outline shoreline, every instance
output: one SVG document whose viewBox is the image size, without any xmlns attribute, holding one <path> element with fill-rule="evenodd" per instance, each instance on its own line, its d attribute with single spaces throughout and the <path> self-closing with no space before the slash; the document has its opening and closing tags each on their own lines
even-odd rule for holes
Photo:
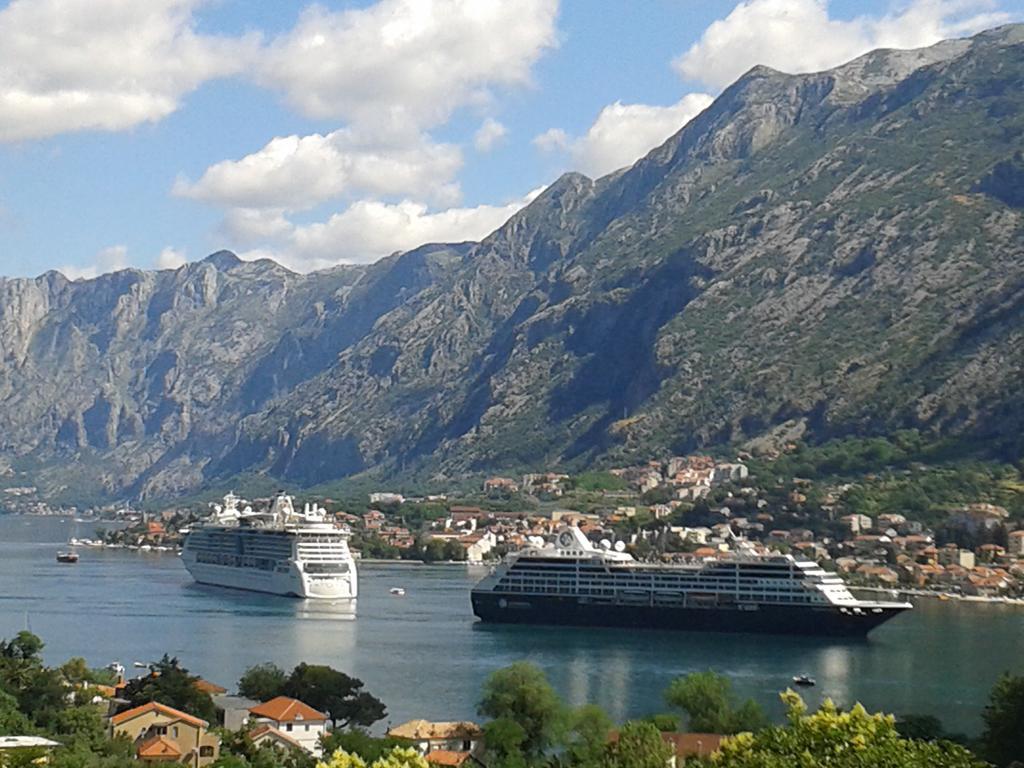
<svg viewBox="0 0 1024 768">
<path fill-rule="evenodd" d="M 952 601 L 968 603 L 982 603 L 1000 605 L 1005 605 L 1024 608 L 1024 598 L 998 597 L 967 595 L 962 595 L 954 593 L 914 589 L 893 589 L 877 587 L 867 587 L 857 586 L 849 588 L 854 592 L 861 591 L 891 595 L 895 593 L 901 596 L 922 597 L 945 601 Z"/>
</svg>

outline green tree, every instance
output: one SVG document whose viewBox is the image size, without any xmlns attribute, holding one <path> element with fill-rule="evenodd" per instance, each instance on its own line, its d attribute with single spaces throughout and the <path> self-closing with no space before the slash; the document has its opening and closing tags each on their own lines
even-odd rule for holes
<svg viewBox="0 0 1024 768">
<path fill-rule="evenodd" d="M 177 658 L 172 658 L 165 654 L 161 660 L 152 666 L 151 673 L 147 676 L 129 681 L 125 688 L 124 696 L 135 707 L 151 701 L 157 701 L 168 706 L 181 710 L 211 722 L 216 721 L 216 711 L 210 695 L 196 687 L 196 682 L 200 679 L 181 666 Z"/>
<path fill-rule="evenodd" d="M 309 665 L 302 663 L 295 667 L 286 682 L 284 689 L 285 695 L 296 698 L 329 715 L 334 728 L 346 728 L 352 725 L 369 726 L 387 716 L 386 706 L 380 700 L 363 690 L 363 682 L 325 665 Z"/>
<path fill-rule="evenodd" d="M 667 713 L 660 713 L 645 717 L 644 720 L 651 723 L 661 732 L 675 732 L 679 730 L 679 719 L 676 715 Z"/>
<path fill-rule="evenodd" d="M 444 547 L 444 560 L 451 561 L 462 562 L 467 559 L 467 554 L 466 549 L 458 540 L 450 539 L 445 542 Z"/>
<path fill-rule="evenodd" d="M 527 741 L 527 734 L 523 726 L 510 717 L 502 717 L 488 721 L 483 727 L 486 750 L 486 765 L 501 768 L 525 768 L 527 761 L 524 752 L 524 748 Z"/>
<path fill-rule="evenodd" d="M 563 704 L 540 668 L 526 662 L 518 662 L 492 674 L 484 684 L 483 695 L 479 708 L 480 714 L 496 719 L 506 719 L 519 725 L 523 732 L 522 751 L 528 758 L 539 756 L 556 741 L 563 723 Z"/>
<path fill-rule="evenodd" d="M 365 760 L 371 762 L 376 760 L 394 748 L 409 746 L 406 741 L 390 738 L 376 738 L 357 728 L 332 731 L 320 738 L 324 754 L 330 755 L 340 750 L 350 754 L 358 755 Z"/>
<path fill-rule="evenodd" d="M 327 760 L 318 762 L 316 768 L 366 768 L 366 762 L 358 755 L 349 753 L 340 749 L 333 752 Z"/>
<path fill-rule="evenodd" d="M 419 754 L 416 750 L 409 747 L 395 747 L 372 762 L 371 768 L 429 768 L 429 764 L 424 757 Z"/>
<path fill-rule="evenodd" d="M 246 670 L 239 681 L 238 688 L 240 695 L 262 702 L 283 694 L 287 681 L 287 673 L 270 661 L 250 667 Z"/>
<path fill-rule="evenodd" d="M 428 763 L 416 750 L 406 747 L 393 747 L 372 762 L 369 768 L 430 768 Z M 338 749 L 330 755 L 329 760 L 318 762 L 316 768 L 367 768 L 367 761 L 360 756 Z"/>
<path fill-rule="evenodd" d="M 1009 765 L 1015 761 L 1024 761 L 1024 676 L 1016 676 L 1005 674 L 997 681 L 990 694 L 989 701 L 983 712 L 984 730 L 982 737 L 982 753 L 985 758 L 1000 767 Z"/>
<path fill-rule="evenodd" d="M 30 735 L 34 730 L 28 718 L 20 711 L 16 697 L 0 689 L 0 736 L 9 735 Z"/>
<path fill-rule="evenodd" d="M 652 723 L 643 721 L 635 721 L 624 724 L 617 738 L 607 745 L 605 751 L 604 768 L 665 768 L 673 754 L 672 747 L 663 740 L 660 732 Z"/>
<path fill-rule="evenodd" d="M 761 708 L 751 698 L 737 706 L 729 678 L 708 669 L 704 672 L 693 673 L 674 679 L 665 693 L 667 703 L 687 712 L 690 731 L 729 734 L 757 730 L 766 726 L 768 722 Z"/>
<path fill-rule="evenodd" d="M 585 705 L 568 714 L 567 725 L 563 743 L 565 748 L 565 757 L 571 766 L 597 766 L 601 763 L 612 727 L 612 722 L 604 711 L 596 705 Z"/>
<path fill-rule="evenodd" d="M 430 538 L 420 549 L 420 556 L 423 561 L 429 563 L 443 561 L 445 557 L 446 542 L 440 539 L 434 538 Z"/>
<path fill-rule="evenodd" d="M 896 728 L 894 717 L 882 714 L 869 714 L 859 703 L 848 712 L 840 712 L 828 699 L 817 712 L 808 715 L 803 701 L 791 690 L 781 695 L 788 708 L 789 725 L 765 728 L 756 733 L 742 733 L 724 741 L 718 752 L 707 758 L 692 761 L 697 765 L 725 768 L 903 768 L 983 768 L 984 764 L 963 747 L 947 742 L 928 742 L 902 738 Z"/>
</svg>

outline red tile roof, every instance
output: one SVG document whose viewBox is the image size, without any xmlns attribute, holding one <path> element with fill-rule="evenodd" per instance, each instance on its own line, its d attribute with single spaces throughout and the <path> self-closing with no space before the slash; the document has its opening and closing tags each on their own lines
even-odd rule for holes
<svg viewBox="0 0 1024 768">
<path fill-rule="evenodd" d="M 327 715 L 318 711 L 298 700 L 284 696 L 279 696 L 249 710 L 251 715 L 264 718 L 278 722 L 291 722 L 299 720 L 308 721 L 324 721 L 328 719 Z"/>
<path fill-rule="evenodd" d="M 467 751 L 434 750 L 426 755 L 427 762 L 433 764 L 443 766 L 451 766 L 457 768 L 465 764 L 471 757 L 471 753 Z"/>
<path fill-rule="evenodd" d="M 176 760 L 182 756 L 182 752 L 176 743 L 172 740 L 162 735 L 155 735 L 145 740 L 137 746 L 136 754 L 138 758 L 147 759 L 159 759 Z"/>
<path fill-rule="evenodd" d="M 213 695 L 223 694 L 227 692 L 227 689 L 214 683 L 201 678 L 199 678 L 194 682 L 194 687 L 203 692 Z"/>
<path fill-rule="evenodd" d="M 198 727 L 208 727 L 208 722 L 181 711 L 154 701 L 142 705 L 117 714 L 110 718 L 111 724 L 115 726 L 129 721 L 154 710 L 171 719 L 185 722 Z"/>
</svg>

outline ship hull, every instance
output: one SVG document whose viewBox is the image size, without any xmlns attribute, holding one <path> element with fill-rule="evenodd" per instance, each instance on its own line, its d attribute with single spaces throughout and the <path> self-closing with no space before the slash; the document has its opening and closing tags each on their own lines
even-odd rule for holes
<svg viewBox="0 0 1024 768">
<path fill-rule="evenodd" d="M 310 599 L 352 599 L 358 597 L 354 571 L 343 577 L 329 579 L 316 579 L 293 572 L 285 573 L 271 572 L 248 568 L 230 567 L 196 562 L 185 553 L 181 558 L 195 582 L 205 585 Z"/>
<path fill-rule="evenodd" d="M 474 614 L 483 622 L 496 623 L 649 629 L 847 637 L 863 637 L 874 628 L 907 608 L 899 605 L 886 606 L 857 613 L 834 606 L 809 606 L 805 607 L 760 605 L 755 608 L 659 606 L 587 603 L 573 597 L 509 595 L 475 590 L 471 595 Z"/>
</svg>

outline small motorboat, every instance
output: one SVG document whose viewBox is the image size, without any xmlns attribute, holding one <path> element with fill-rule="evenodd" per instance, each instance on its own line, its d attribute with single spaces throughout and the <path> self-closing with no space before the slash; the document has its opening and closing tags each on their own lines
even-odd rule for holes
<svg viewBox="0 0 1024 768">
<path fill-rule="evenodd" d="M 406 593 L 404 588 L 398 587 L 392 587 L 389 591 L 391 595 L 396 596 L 405 596 Z"/>
<path fill-rule="evenodd" d="M 67 563 L 71 564 L 79 562 L 79 556 L 77 552 L 71 551 L 59 551 L 56 556 L 57 563 Z"/>
<path fill-rule="evenodd" d="M 811 687 L 816 685 L 816 682 L 814 678 L 806 674 L 801 674 L 793 677 L 792 682 L 796 685 L 806 687 Z"/>
</svg>

